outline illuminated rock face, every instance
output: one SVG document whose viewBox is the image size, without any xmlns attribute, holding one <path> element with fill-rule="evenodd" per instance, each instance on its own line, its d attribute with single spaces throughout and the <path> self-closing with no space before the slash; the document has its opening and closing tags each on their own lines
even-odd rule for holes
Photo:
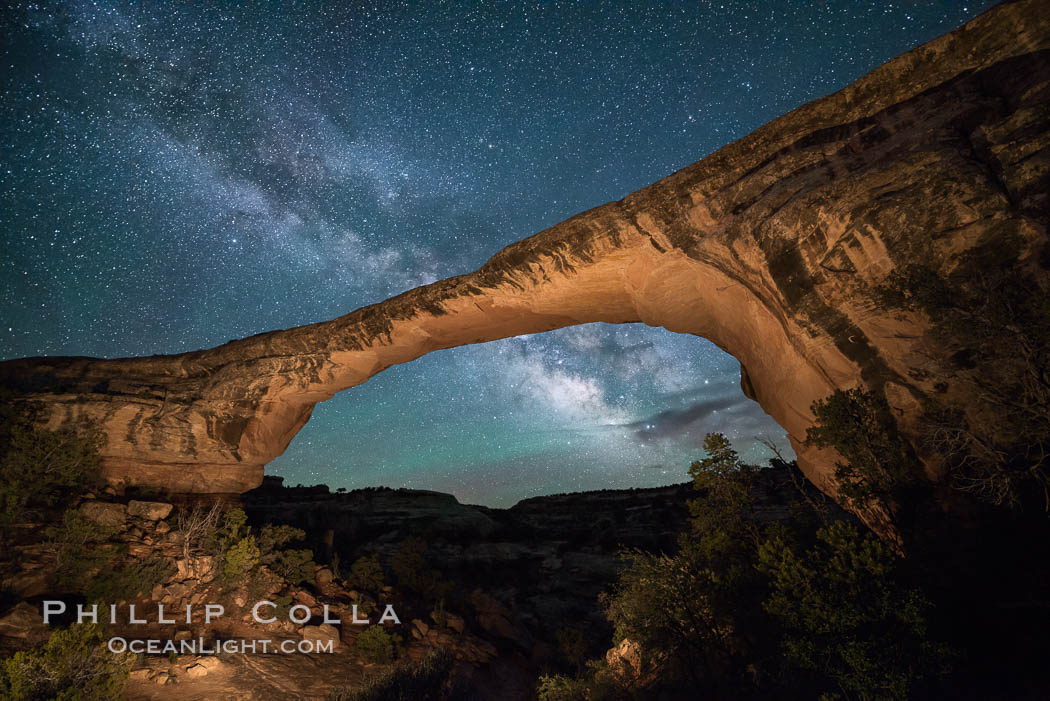
<svg viewBox="0 0 1050 701">
<path fill-rule="evenodd" d="M 837 389 L 863 385 L 886 394 L 905 432 L 936 381 L 916 373 L 927 328 L 918 315 L 902 319 L 872 303 L 871 287 L 900 265 L 921 260 L 949 269 L 957 256 L 983 238 L 1018 234 L 1034 252 L 1046 245 L 1050 128 L 1050 16 L 1038 0 L 1001 5 L 950 34 L 898 57 L 839 92 L 801 107 L 706 158 L 620 201 L 598 207 L 500 251 L 478 271 L 431 284 L 327 322 L 267 333 L 194 353 L 131 359 L 35 358 L 0 363 L 0 382 L 41 403 L 51 424 L 78 417 L 95 418 L 106 434 L 104 464 L 108 477 L 183 491 L 242 491 L 260 484 L 264 464 L 279 455 L 310 416 L 314 403 L 430 351 L 590 322 L 639 322 L 708 338 L 742 362 L 744 389 L 786 430 L 808 476 L 828 491 L 835 456 L 803 445 L 813 402 Z"/>
</svg>

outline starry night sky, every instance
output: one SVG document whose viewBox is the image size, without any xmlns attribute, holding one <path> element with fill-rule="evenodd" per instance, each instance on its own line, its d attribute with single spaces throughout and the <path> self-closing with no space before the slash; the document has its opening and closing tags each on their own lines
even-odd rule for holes
<svg viewBox="0 0 1050 701">
<path fill-rule="evenodd" d="M 500 248 L 591 207 L 617 199 L 683 167 L 795 107 L 840 88 L 892 57 L 959 26 L 992 2 L 761 1 L 757 2 L 530 4 L 461 3 L 321 4 L 4 3 L 0 39 L 0 357 L 55 355 L 121 356 L 191 351 L 255 333 L 328 319 L 424 283 L 475 269 Z M 461 501 L 506 506 L 525 496 L 606 487 L 650 486 L 683 481 L 706 431 L 724 431 L 749 460 L 768 457 L 755 436 L 788 446 L 782 430 L 739 390 L 739 364 L 707 341 L 642 326 L 596 324 L 440 352 L 392 369 L 320 406 L 283 456 L 266 467 L 290 483 L 427 488 L 454 493 Z"/>
</svg>

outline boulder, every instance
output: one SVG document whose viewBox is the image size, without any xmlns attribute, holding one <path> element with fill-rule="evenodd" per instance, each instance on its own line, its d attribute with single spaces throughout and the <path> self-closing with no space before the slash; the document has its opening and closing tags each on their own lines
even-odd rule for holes
<svg viewBox="0 0 1050 701">
<path fill-rule="evenodd" d="M 217 656 L 212 655 L 202 657 L 197 659 L 197 664 L 204 667 L 209 670 L 213 671 L 223 666 L 224 663 Z"/>
<path fill-rule="evenodd" d="M 85 518 L 99 525 L 113 527 L 123 526 L 127 518 L 127 507 L 122 504 L 98 501 L 86 501 L 80 505 L 78 511 Z"/>
<path fill-rule="evenodd" d="M 312 609 L 318 605 L 316 598 L 309 593 L 303 590 L 297 590 L 293 597 L 296 602 L 304 605 Z"/>
<path fill-rule="evenodd" d="M 463 618 L 455 614 L 447 613 L 445 615 L 445 625 L 449 628 L 458 633 L 463 633 L 465 630 L 465 622 Z"/>
<path fill-rule="evenodd" d="M 654 658 L 646 652 L 638 642 L 625 638 L 617 645 L 606 652 L 606 662 L 610 671 L 625 688 L 643 687 L 656 680 L 660 672 L 659 658 Z"/>
<path fill-rule="evenodd" d="M 175 579 L 182 580 L 193 579 L 205 583 L 211 581 L 216 576 L 215 567 L 215 558 L 212 556 L 192 556 L 188 558 L 179 558 L 175 560 L 176 572 Z"/>
<path fill-rule="evenodd" d="M 476 608 L 478 625 L 490 635 L 515 642 L 525 651 L 531 651 L 534 641 L 528 632 L 513 622 L 511 612 L 503 604 L 484 593 L 479 588 L 472 591 L 471 600 Z"/>
<path fill-rule="evenodd" d="M 332 641 L 334 644 L 334 648 L 338 647 L 340 643 L 340 636 L 339 629 L 330 624 L 322 624 L 317 626 L 311 625 L 305 626 L 298 631 L 304 640 L 319 641 Z"/>
<path fill-rule="evenodd" d="M 42 616 L 35 606 L 23 601 L 17 604 L 12 608 L 0 616 L 0 636 L 9 638 L 26 639 L 36 632 L 45 627 Z"/>
<path fill-rule="evenodd" d="M 26 569 L 3 579 L 0 583 L 0 587 L 20 597 L 28 598 L 45 594 L 50 588 L 47 573 L 44 569 Z"/>
<path fill-rule="evenodd" d="M 127 510 L 129 515 L 151 521 L 159 521 L 169 516 L 173 509 L 173 505 L 169 503 L 131 500 L 128 505 Z"/>
<path fill-rule="evenodd" d="M 207 675 L 209 671 L 204 665 L 197 663 L 199 664 L 194 664 L 187 667 L 186 672 L 187 676 L 191 678 L 199 678 Z"/>
</svg>

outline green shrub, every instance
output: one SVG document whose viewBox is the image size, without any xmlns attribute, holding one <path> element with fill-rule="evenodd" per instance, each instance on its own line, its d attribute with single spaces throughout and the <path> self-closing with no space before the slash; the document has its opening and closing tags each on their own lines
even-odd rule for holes
<svg viewBox="0 0 1050 701">
<path fill-rule="evenodd" d="M 556 639 L 559 650 L 568 664 L 579 674 L 583 669 L 589 647 L 588 641 L 582 630 L 572 627 L 563 627 L 556 632 Z"/>
<path fill-rule="evenodd" d="M 260 553 L 259 563 L 266 565 L 275 573 L 294 586 L 313 578 L 316 567 L 311 549 L 282 549 L 287 543 L 303 541 L 306 535 L 303 530 L 286 525 L 265 524 L 259 531 L 257 541 Z"/>
<path fill-rule="evenodd" d="M 539 701 L 590 701 L 591 696 L 588 692 L 588 681 L 584 679 L 577 679 L 562 675 L 541 675 L 538 680 L 537 691 L 537 697 Z"/>
<path fill-rule="evenodd" d="M 679 537 L 677 552 L 656 554 L 638 550 L 621 553 L 629 564 L 603 599 L 606 615 L 614 627 L 614 643 L 627 638 L 640 645 L 647 654 L 645 664 L 658 666 L 670 682 L 704 686 L 713 694 L 715 681 L 743 677 L 749 660 L 762 645 L 760 604 L 764 595 L 762 578 L 752 565 L 762 532 L 751 516 L 753 468 L 742 464 L 724 435 L 708 433 L 703 444 L 708 456 L 689 467 L 699 496 L 690 501 L 690 530 Z"/>
<path fill-rule="evenodd" d="M 427 586 L 430 573 L 426 570 L 425 555 L 427 544 L 422 538 L 413 536 L 402 541 L 391 555 L 390 560 L 390 567 L 400 586 L 417 593 L 422 593 Z"/>
<path fill-rule="evenodd" d="M 541 675 L 536 688 L 538 701 L 632 701 L 653 698 L 653 694 L 642 689 L 634 688 L 625 688 L 610 671 L 604 660 L 593 660 L 588 662 L 582 676 L 575 678 L 562 675 Z M 673 696 L 670 698 L 696 698 L 694 693 L 687 691 L 684 695 Z"/>
<path fill-rule="evenodd" d="M 134 657 L 127 654 L 112 654 L 106 647 L 100 630 L 96 625 L 72 625 L 68 629 L 55 631 L 44 645 L 36 649 L 17 653 L 12 657 L 0 662 L 0 697 L 12 701 L 39 701 L 45 699 L 64 701 L 105 701 L 123 698 L 123 691 Z"/>
<path fill-rule="evenodd" d="M 90 601 L 109 602 L 129 601 L 140 595 L 148 594 L 156 584 L 165 583 L 174 571 L 174 567 L 168 562 L 156 555 L 146 560 L 129 562 L 101 571 L 91 579 L 84 590 L 85 597 Z"/>
<path fill-rule="evenodd" d="M 247 523 L 247 516 L 241 508 L 234 508 L 226 512 L 221 519 L 221 526 L 215 532 L 211 550 L 223 558 L 223 585 L 227 588 L 246 586 L 256 588 L 263 586 L 258 565 L 265 565 L 276 575 L 294 586 L 313 578 L 316 565 L 313 561 L 313 552 L 308 549 L 282 549 L 287 543 L 305 539 L 305 532 L 292 526 L 267 524 L 254 533 Z M 198 520 L 205 524 L 210 522 L 205 513 Z"/>
<path fill-rule="evenodd" d="M 764 523 L 755 508 L 755 469 L 743 464 L 724 436 L 710 433 L 704 441 L 707 456 L 689 468 L 699 495 L 690 502 L 690 529 L 680 536 L 678 551 L 668 554 L 634 550 L 622 554 L 629 563 L 602 600 L 614 631 L 614 644 L 628 638 L 641 647 L 639 678 L 626 680 L 602 660 L 592 661 L 574 678 L 553 675 L 541 678 L 537 693 L 541 701 L 653 698 L 818 698 L 823 692 L 861 699 L 900 699 L 928 694 L 949 656 L 927 630 L 928 603 L 918 591 L 903 585 L 897 558 L 881 541 L 843 520 L 834 521 L 808 498 L 813 514 L 801 517 L 792 509 L 787 523 Z M 579 641 L 563 633 L 558 637 L 562 647 Z M 834 424 L 856 429 L 857 425 L 844 421 Z"/>
<path fill-rule="evenodd" d="M 302 542 L 305 538 L 305 532 L 300 529 L 286 525 L 265 524 L 259 531 L 257 541 L 264 564 L 268 564 L 268 558 L 275 556 L 286 545 L 292 542 Z"/>
<path fill-rule="evenodd" d="M 921 467 L 907 443 L 901 439 L 888 404 L 884 398 L 861 389 L 837 390 L 830 396 L 813 404 L 812 409 L 816 420 L 814 426 L 807 430 L 807 440 L 818 446 L 835 448 L 846 461 L 837 463 L 835 473 L 841 495 L 854 507 L 862 510 L 873 500 L 891 499 L 899 503 L 909 489 L 916 486 L 921 475 Z"/>
<path fill-rule="evenodd" d="M 420 595 L 426 600 L 433 601 L 450 596 L 454 589 L 454 582 L 442 579 L 441 572 L 435 569 L 427 569 L 425 555 L 428 545 L 422 538 L 412 536 L 402 541 L 391 555 L 389 561 L 390 568 L 397 579 L 398 586 Z"/>
<path fill-rule="evenodd" d="M 99 451 L 103 442 L 103 434 L 88 424 L 64 427 L 56 430 L 48 430 L 35 425 L 35 413 L 23 406 L 15 406 L 8 397 L 0 397 L 0 526 L 5 531 L 12 524 L 29 518 L 40 517 L 44 511 L 68 505 L 77 496 L 101 485 Z"/>
<path fill-rule="evenodd" d="M 284 579 L 290 584 L 297 585 L 305 581 L 312 580 L 316 569 L 316 564 L 313 560 L 313 552 L 308 549 L 300 549 L 296 550 L 286 550 L 280 551 L 274 555 L 273 559 L 269 562 L 269 566 L 273 572 Z"/>
<path fill-rule="evenodd" d="M 366 681 L 362 688 L 335 692 L 328 697 L 329 701 L 463 701 L 472 697 L 457 682 L 453 675 L 454 657 L 446 651 L 437 651 L 431 653 L 418 663 L 398 665 Z"/>
<path fill-rule="evenodd" d="M 870 534 L 861 534 L 853 525 L 839 521 L 817 531 L 818 545 L 805 552 L 776 536 L 766 541 L 759 550 L 759 568 L 770 578 L 771 592 L 763 608 L 777 618 L 785 631 L 783 641 L 786 660 L 796 668 L 813 672 L 829 682 L 827 691 L 838 690 L 862 699 L 909 699 L 917 681 L 946 669 L 947 651 L 929 639 L 926 620 L 929 604 L 918 591 L 899 585 L 894 577 L 895 557 L 883 543 Z"/>
<path fill-rule="evenodd" d="M 723 584 L 719 572 L 707 567 L 697 548 L 691 547 L 672 555 L 650 553 L 638 550 L 623 555 L 629 562 L 607 594 L 602 597 L 607 617 L 614 627 L 614 644 L 626 639 L 639 644 L 645 653 L 642 672 L 647 675 L 657 672 L 670 681 L 689 680 L 696 685 L 709 684 L 728 662 L 727 653 L 733 646 L 734 627 L 732 621 L 733 609 L 718 602 Z"/>
<path fill-rule="evenodd" d="M 217 530 L 211 549 L 218 554 L 223 554 L 244 538 L 250 535 L 250 529 L 247 523 L 247 515 L 241 508 L 236 507 L 226 511 L 222 516 L 220 526 Z"/>
<path fill-rule="evenodd" d="M 223 583 L 228 588 L 234 588 L 247 582 L 250 574 L 259 563 L 260 553 L 254 536 L 248 535 L 233 542 L 225 551 L 223 565 Z"/>
<path fill-rule="evenodd" d="M 690 464 L 689 473 L 693 479 L 693 488 L 701 495 L 688 502 L 692 535 L 686 547 L 698 547 L 704 557 L 728 566 L 726 558 L 739 559 L 748 544 L 755 543 L 759 534 L 751 516 L 754 468 L 742 463 L 725 434 L 711 433 L 706 435 L 703 445 L 708 457 Z"/>
<path fill-rule="evenodd" d="M 80 593 L 84 591 L 93 577 L 108 570 L 118 554 L 118 549 L 105 543 L 115 534 L 115 529 L 95 523 L 84 517 L 75 508 L 64 511 L 61 523 L 46 528 L 47 546 L 54 555 L 55 565 L 51 575 L 51 584 L 60 591 Z"/>
<path fill-rule="evenodd" d="M 449 617 L 445 605 L 445 601 L 443 598 L 438 600 L 430 615 L 433 622 L 440 627 L 445 627 L 448 625 Z"/>
<path fill-rule="evenodd" d="M 927 348 L 927 364 L 940 382 L 926 402 L 920 428 L 923 448 L 943 458 L 955 487 L 995 505 L 1019 507 L 1029 498 L 1050 512 L 1050 360 L 1050 296 L 1028 267 L 1038 258 L 1017 235 L 997 235 L 961 255 L 946 275 L 927 265 L 912 265 L 893 272 L 875 292 L 877 300 L 892 308 L 922 312 L 930 320 L 930 332 L 936 343 Z"/>
<path fill-rule="evenodd" d="M 64 512 L 62 522 L 47 529 L 47 543 L 55 558 L 55 565 L 50 577 L 51 584 L 59 591 L 82 594 L 90 601 L 111 603 L 130 600 L 140 594 L 148 593 L 154 585 L 166 581 L 173 571 L 171 564 L 158 557 L 140 561 L 129 559 L 127 546 L 110 543 L 110 539 L 115 533 L 115 529 L 98 524 L 85 518 L 75 508 Z"/>
<path fill-rule="evenodd" d="M 399 651 L 399 638 L 388 632 L 380 625 L 371 625 L 358 635 L 355 642 L 355 646 L 362 658 L 369 662 L 383 664 L 388 664 L 394 661 Z"/>
<path fill-rule="evenodd" d="M 384 575 L 378 556 L 374 554 L 367 556 L 362 556 L 353 563 L 348 577 L 348 585 L 354 588 L 377 593 L 384 585 L 383 579 Z"/>
</svg>

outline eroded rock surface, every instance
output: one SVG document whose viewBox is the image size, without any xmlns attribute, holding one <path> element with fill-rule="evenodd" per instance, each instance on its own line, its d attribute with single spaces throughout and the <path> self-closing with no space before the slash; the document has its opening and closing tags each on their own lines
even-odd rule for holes
<svg viewBox="0 0 1050 701">
<path fill-rule="evenodd" d="M 600 592 L 608 590 L 623 567 L 620 551 L 636 548 L 651 552 L 674 552 L 680 534 L 689 529 L 688 501 L 698 495 L 691 483 L 644 489 L 594 491 L 528 498 L 505 510 L 459 503 L 452 495 L 409 489 L 365 489 L 331 494 L 324 488 L 288 488 L 280 486 L 280 478 L 269 477 L 262 488 L 243 494 L 243 506 L 252 524 L 283 523 L 302 529 L 320 562 L 337 555 L 344 575 L 359 557 L 377 554 L 388 572 L 389 557 L 407 537 L 422 537 L 426 541 L 425 556 L 428 566 L 440 569 L 440 579 L 454 582 L 470 595 L 470 602 L 459 602 L 457 613 L 475 613 L 467 628 L 481 631 L 504 650 L 537 659 L 537 641 L 554 647 L 554 635 L 563 622 L 573 622 L 608 639 L 613 632 L 597 600 Z M 801 501 L 819 503 L 829 519 L 847 516 L 785 464 L 755 472 L 750 512 L 759 523 L 785 521 Z M 405 616 L 404 621 L 419 631 L 418 639 L 428 639 L 435 622 L 428 619 L 418 626 Z"/>
<path fill-rule="evenodd" d="M 168 356 L 123 359 L 33 358 L 0 363 L 0 383 L 41 404 L 51 425 L 82 417 L 97 420 L 105 432 L 104 465 L 108 477 L 180 491 L 238 492 L 259 485 L 264 464 L 280 454 L 309 417 L 315 403 L 429 351 L 589 322 L 639 322 L 709 338 L 743 363 L 744 389 L 785 429 L 808 477 L 826 489 L 835 459 L 802 443 L 813 418 L 809 406 L 835 389 L 863 385 L 886 394 L 905 428 L 938 379 L 916 373 L 928 327 L 918 316 L 901 319 L 873 303 L 870 289 L 902 264 L 926 259 L 945 270 L 977 241 L 1017 235 L 1024 244 L 1022 260 L 1045 283 L 1046 269 L 1037 264 L 1046 242 L 1050 75 L 1050 14 L 1041 0 L 1002 4 L 958 30 L 894 59 L 841 91 L 802 107 L 643 190 L 575 217 L 501 251 L 476 272 L 434 283 L 326 322 L 251 337 L 208 350 Z"/>
</svg>

